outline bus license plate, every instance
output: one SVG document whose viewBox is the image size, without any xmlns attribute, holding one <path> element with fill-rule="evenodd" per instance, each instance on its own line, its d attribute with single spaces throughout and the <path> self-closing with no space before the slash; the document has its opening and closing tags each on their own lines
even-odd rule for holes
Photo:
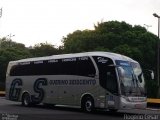
<svg viewBox="0 0 160 120">
<path fill-rule="evenodd" d="M 142 108 L 141 104 L 135 104 L 135 108 Z"/>
</svg>

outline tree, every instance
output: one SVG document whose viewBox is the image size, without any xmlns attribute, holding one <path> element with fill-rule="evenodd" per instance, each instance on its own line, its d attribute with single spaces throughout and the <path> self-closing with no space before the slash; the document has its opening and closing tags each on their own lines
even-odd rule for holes
<svg viewBox="0 0 160 120">
<path fill-rule="evenodd" d="M 7 38 L 4 38 L 0 39 L 0 89 L 3 89 L 4 91 L 4 87 L 6 72 L 9 61 L 12 61 L 25 58 L 30 57 L 31 57 L 31 55 L 28 50 L 23 44 L 14 42 L 11 40 L 5 39 Z"/>
<path fill-rule="evenodd" d="M 5 38 L 0 39 L 0 49 L 11 48 L 25 49 L 26 49 L 24 44 L 19 43 L 15 42 L 14 42 L 10 39 L 8 39 L 4 37 Z"/>
<path fill-rule="evenodd" d="M 32 57 L 39 57 L 46 56 L 55 55 L 59 53 L 59 50 L 52 45 L 47 43 L 38 43 L 40 44 L 36 44 L 33 48 L 29 49 L 29 50 L 32 55 Z"/>
</svg>

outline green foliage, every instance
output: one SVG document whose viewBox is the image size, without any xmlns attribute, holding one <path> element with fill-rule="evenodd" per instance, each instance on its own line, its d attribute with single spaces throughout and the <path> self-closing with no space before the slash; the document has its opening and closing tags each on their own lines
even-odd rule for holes
<svg viewBox="0 0 160 120">
<path fill-rule="evenodd" d="M 146 80 L 146 85 L 147 93 L 147 97 L 152 98 L 156 98 L 157 97 L 157 93 L 158 89 L 157 81 L 150 80 Z"/>
<path fill-rule="evenodd" d="M 37 57 L 46 56 L 54 55 L 59 53 L 58 49 L 56 49 L 53 45 L 46 43 L 39 43 L 41 44 L 36 44 L 34 47 L 29 49 L 30 52 L 33 57 Z"/>
<path fill-rule="evenodd" d="M 6 72 L 7 66 L 10 60 L 11 61 L 12 61 L 20 59 L 26 58 L 31 56 L 28 50 L 27 49 L 26 47 L 25 49 L 25 45 L 18 43 L 12 41 L 5 38 L 1 38 L 3 39 L 0 39 L 0 69 L 1 67 L 0 72 L 0 89 L 4 89 L 4 85 Z"/>
<path fill-rule="evenodd" d="M 130 57 L 135 59 L 139 61 L 143 61 L 140 59 L 142 58 L 142 54 L 140 50 L 138 48 L 134 47 L 130 47 L 129 45 L 125 44 L 121 45 L 120 45 L 114 48 L 113 51 L 113 52 L 121 54 L 128 56 L 130 56 Z"/>
</svg>

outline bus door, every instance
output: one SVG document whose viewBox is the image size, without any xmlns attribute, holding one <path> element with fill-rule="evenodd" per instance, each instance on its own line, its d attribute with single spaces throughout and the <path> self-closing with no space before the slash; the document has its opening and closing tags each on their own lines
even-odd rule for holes
<svg viewBox="0 0 160 120">
<path fill-rule="evenodd" d="M 114 66 L 108 66 L 106 70 L 106 91 L 107 89 L 106 94 L 106 107 L 110 109 L 118 109 L 119 104 L 118 89 L 118 84 L 116 75 L 115 68 Z"/>
</svg>

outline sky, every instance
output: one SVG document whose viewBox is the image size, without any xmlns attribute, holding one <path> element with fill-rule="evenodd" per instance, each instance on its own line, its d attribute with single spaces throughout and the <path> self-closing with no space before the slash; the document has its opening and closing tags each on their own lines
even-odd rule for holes
<svg viewBox="0 0 160 120">
<path fill-rule="evenodd" d="M 146 29 L 156 35 L 158 35 L 158 19 L 153 16 L 153 13 L 157 13 L 160 17 L 160 0 L 0 0 L 0 10 L 2 7 L 2 16 L 0 19 L 0 38 L 5 37 L 10 38 L 14 41 L 25 44 L 26 47 L 33 46 L 39 43 L 48 43 L 57 46 L 61 45 L 63 37 L 65 37 L 70 33 L 72 33 L 77 30 L 94 29 L 94 25 L 98 22 L 115 21 L 115 20 L 120 21 L 124 21 L 129 24 L 134 26 L 135 25 L 140 25 L 146 27 Z"/>
</svg>

